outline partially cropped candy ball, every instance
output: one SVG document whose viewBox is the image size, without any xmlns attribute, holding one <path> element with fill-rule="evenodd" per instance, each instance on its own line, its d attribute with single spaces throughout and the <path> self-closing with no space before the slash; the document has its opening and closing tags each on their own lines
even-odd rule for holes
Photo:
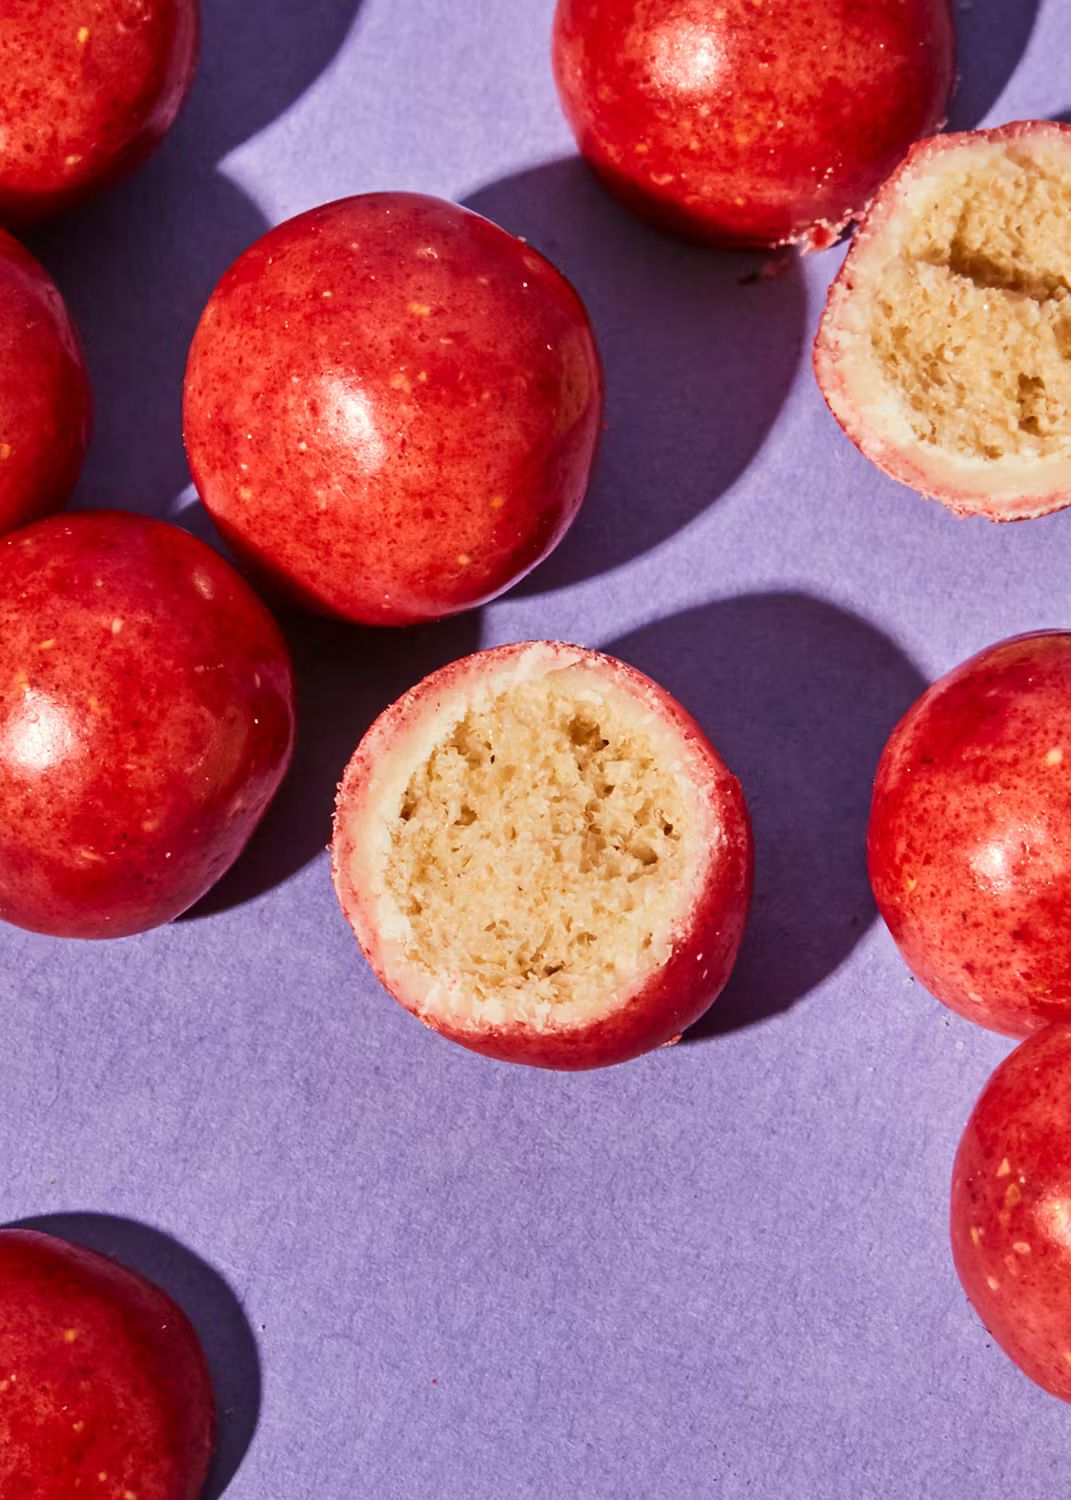
<svg viewBox="0 0 1071 1500">
<path fill-rule="evenodd" d="M 0 231 L 0 532 L 8 531 L 56 511 L 66 502 L 78 478 L 90 435 L 92 403 L 89 382 L 79 341 L 60 292 L 36 260 L 13 238 Z"/>
<path fill-rule="evenodd" d="M 82 202 L 135 169 L 170 129 L 192 83 L 199 49 L 199 0 L 3 0 L 0 19 L 0 222 L 15 223 L 43 218 Z"/>
<path fill-rule="evenodd" d="M 836 419 L 861 452 L 885 473 L 960 514 L 1000 522 L 1038 517 L 1071 504 L 1071 373 L 1066 296 L 1071 268 L 1071 126 L 1042 119 L 934 138 L 914 148 L 874 201 L 830 290 L 814 350 L 815 377 Z"/>
<path fill-rule="evenodd" d="M 173 526 L 123 512 L 85 512 L 44 520 L 0 540 L 0 920 L 57 936 L 100 938 L 132 934 L 173 919 L 203 895 L 236 859 L 271 800 L 289 762 L 294 729 L 292 677 L 286 645 L 271 615 L 233 568 L 208 546 Z"/>
<path fill-rule="evenodd" d="M 998 1067 L 983 1090 L 963 1134 L 955 1161 L 951 1197 L 951 1232 L 954 1260 L 963 1288 L 983 1323 L 1003 1350 L 1029 1378 L 1063 1401 L 1071 1401 L 1071 1027 L 1053 1026 L 1028 1039 Z"/>
<path fill-rule="evenodd" d="M 1008 1035 L 1023 1036 L 1054 1020 L 1071 1020 L 1071 631 L 1027 635 L 994 645 L 947 674 L 921 697 L 892 733 L 877 770 L 868 839 L 870 877 L 878 907 L 910 968 L 937 997 L 969 1019 Z"/>
<path fill-rule="evenodd" d="M 563 106 L 581 150 L 614 192 L 634 209 L 668 228 L 718 245 L 819 247 L 831 243 L 843 226 L 857 217 L 914 140 L 935 130 L 942 120 L 953 79 L 953 24 L 948 0 L 559 0 L 554 27 L 554 67 Z"/>
<path fill-rule="evenodd" d="M 216 1409 L 208 1368 L 195 1331 L 181 1310 L 155 1285 L 115 1261 L 47 1234 L 11 1228 L 0 1230 L 0 1495 L 11 1500 L 71 1500 L 90 1495 L 109 1500 L 200 1500 L 215 1440 Z"/>
</svg>

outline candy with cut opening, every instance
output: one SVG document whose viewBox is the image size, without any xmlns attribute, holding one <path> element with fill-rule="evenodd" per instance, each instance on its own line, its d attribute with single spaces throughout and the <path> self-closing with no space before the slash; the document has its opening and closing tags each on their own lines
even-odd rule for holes
<svg viewBox="0 0 1071 1500">
<path fill-rule="evenodd" d="M 994 129 L 941 137 L 918 145 L 875 201 L 829 294 L 813 357 L 818 382 L 836 418 L 861 451 L 885 472 L 958 513 L 1003 521 L 1033 517 L 1064 507 L 1071 495 L 1071 127 L 1048 122 L 1022 122 Z"/>
<path fill-rule="evenodd" d="M 492 1057 L 553 1068 L 580 1069 L 620 1062 L 675 1039 L 706 1010 L 725 984 L 736 958 L 751 894 L 751 831 L 741 788 L 691 717 L 664 689 L 622 662 L 575 646 L 535 641 L 481 652 L 434 673 L 385 712 L 367 734 L 346 771 L 337 804 L 332 861 L 338 897 L 367 956 L 386 988 L 426 1024 L 455 1041 Z"/>
</svg>

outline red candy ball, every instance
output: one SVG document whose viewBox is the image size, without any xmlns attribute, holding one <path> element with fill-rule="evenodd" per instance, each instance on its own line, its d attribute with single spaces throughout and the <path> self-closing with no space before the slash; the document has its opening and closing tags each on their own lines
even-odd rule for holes
<svg viewBox="0 0 1071 1500">
<path fill-rule="evenodd" d="M 215 1440 L 216 1410 L 208 1369 L 196 1333 L 183 1313 L 164 1293 L 141 1276 L 93 1252 L 35 1231 L 0 1229 L 0 1494 L 13 1500 L 74 1500 L 75 1496 L 128 1497 L 138 1500 L 200 1500 Z"/>
<path fill-rule="evenodd" d="M 79 341 L 60 292 L 36 260 L 14 239 L 0 231 L 0 532 L 8 531 L 62 508 L 74 487 L 82 465 L 91 429 L 91 392 Z"/>
<path fill-rule="evenodd" d="M 0 221 L 12 223 L 45 217 L 89 197 L 134 169 L 171 128 L 193 80 L 199 44 L 199 0 L 6 0 L 0 10 L 0 150 Z"/>
<path fill-rule="evenodd" d="M 563 106 L 583 154 L 627 205 L 668 228 L 718 245 L 771 246 L 800 242 L 809 248 L 827 245 L 862 210 L 914 140 L 940 127 L 954 75 L 953 25 L 948 0 L 558 0 L 552 57 Z"/>
<path fill-rule="evenodd" d="M 1023 1036 L 1053 1020 L 1071 1019 L 1071 632 L 1042 632 L 996 644 L 949 673 L 920 698 L 891 736 L 877 771 L 868 837 L 870 877 L 878 907 L 910 968 L 937 997 L 968 1018 L 1008 1035 Z"/>
<path fill-rule="evenodd" d="M 0 919 L 40 932 L 71 937 L 119 937 L 170 921 L 200 898 L 237 858 L 274 794 L 289 762 L 294 728 L 291 672 L 285 643 L 269 612 L 227 562 L 199 540 L 165 523 L 119 512 L 88 512 L 47 519 L 0 540 Z"/>
<path fill-rule="evenodd" d="M 448 615 L 491 599 L 531 569 L 556 545 L 575 516 L 588 482 L 602 414 L 602 375 L 590 323 L 576 292 L 546 259 L 490 222 L 451 203 L 416 195 L 383 192 L 331 203 L 283 224 L 254 244 L 226 274 L 208 304 L 191 349 L 185 392 L 186 449 L 200 496 L 232 546 L 256 569 L 311 609 L 367 624 L 404 624 Z"/>
<path fill-rule="evenodd" d="M 998 1067 L 981 1094 L 963 1135 L 955 1161 L 951 1200 L 951 1229 L 954 1260 L 964 1290 L 989 1332 L 1027 1376 L 1052 1394 L 1071 1402 L 1071 1027 L 1051 1027 L 1026 1041 Z"/>
</svg>

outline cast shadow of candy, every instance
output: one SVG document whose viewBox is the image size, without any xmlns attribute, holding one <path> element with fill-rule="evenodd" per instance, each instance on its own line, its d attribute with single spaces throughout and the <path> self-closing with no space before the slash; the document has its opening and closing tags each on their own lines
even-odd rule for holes
<svg viewBox="0 0 1071 1500">
<path fill-rule="evenodd" d="M 433 670 L 478 649 L 480 641 L 480 612 L 476 611 L 432 625 L 396 630 L 363 629 L 289 612 L 279 616 L 292 651 L 298 687 L 298 731 L 293 765 L 281 790 L 247 848 L 233 869 L 181 920 L 210 915 L 242 904 L 288 879 L 322 851 L 330 839 L 335 791 L 348 759 L 374 718 L 401 694 Z"/>
<path fill-rule="evenodd" d="M 140 1223 L 105 1214 L 77 1212 L 27 1218 L 5 1227 L 38 1230 L 96 1251 L 143 1275 L 167 1293 L 185 1312 L 199 1335 L 210 1369 L 219 1415 L 217 1448 L 204 1493 L 204 1500 L 219 1500 L 240 1467 L 257 1428 L 261 1397 L 261 1372 L 256 1340 L 236 1295 L 218 1272 L 170 1236 Z"/>
<path fill-rule="evenodd" d="M 956 130 L 975 128 L 989 114 L 1010 80 L 1028 45 L 1039 11 L 1039 0 L 956 0 L 954 7 L 957 38 L 957 62 L 958 82 L 950 107 L 949 129 Z"/>
<path fill-rule="evenodd" d="M 86 345 L 96 404 L 95 437 L 75 503 L 116 506 L 164 516 L 190 481 L 181 440 L 181 394 L 186 355 L 198 318 L 217 280 L 237 255 L 269 226 L 258 207 L 218 169 L 228 152 L 272 122 L 312 84 L 334 58 L 353 25 L 362 0 L 211 0 L 203 6 L 204 32 L 200 67 L 188 105 L 167 140 L 140 173 L 96 202 L 29 236 L 30 244 L 55 277 L 70 304 Z"/>
<path fill-rule="evenodd" d="M 725 993 L 686 1037 L 686 1042 L 737 1030 L 787 1010 L 841 965 L 875 916 L 865 866 L 865 838 L 873 773 L 889 732 L 927 684 L 898 647 L 869 623 L 843 609 L 801 593 L 750 594 L 690 610 L 631 633 L 607 647 L 659 681 L 692 711 L 741 781 L 753 816 L 756 852 L 756 895 L 739 960 Z"/>
<path fill-rule="evenodd" d="M 607 376 L 606 430 L 594 481 L 574 527 L 553 556 L 518 586 L 521 593 L 535 593 L 573 583 L 621 565 L 666 540 L 717 500 L 747 468 L 778 414 L 800 361 L 806 299 L 797 261 L 785 260 L 774 278 L 760 275 L 769 257 L 720 253 L 679 241 L 643 223 L 617 204 L 578 158 L 571 157 L 506 178 L 469 196 L 466 204 L 531 242 L 573 281 L 591 313 Z"/>
</svg>

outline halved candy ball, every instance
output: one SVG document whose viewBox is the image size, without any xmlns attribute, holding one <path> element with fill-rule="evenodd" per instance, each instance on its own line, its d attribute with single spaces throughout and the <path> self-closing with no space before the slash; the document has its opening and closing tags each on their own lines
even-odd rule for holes
<svg viewBox="0 0 1071 1500">
<path fill-rule="evenodd" d="M 612 190 L 632 208 L 665 227 L 719 245 L 770 246 L 798 243 L 805 249 L 830 245 L 848 222 L 859 216 L 913 141 L 940 128 L 953 80 L 954 34 L 949 0 L 557 0 L 552 56 L 561 102 L 581 150 Z"/>
<path fill-rule="evenodd" d="M 886 473 L 962 515 L 979 514 L 997 522 L 1034 517 L 1064 507 L 1071 495 L 1071 127 L 1047 122 L 1022 122 L 994 129 L 935 138 L 918 146 L 880 193 L 858 234 L 830 293 L 813 355 L 817 380 L 834 415 L 861 451 Z"/>
<path fill-rule="evenodd" d="M 439 670 L 401 698 L 370 729 L 346 770 L 337 801 L 332 865 L 338 898 L 369 961 L 386 988 L 424 1023 L 456 1042 L 494 1058 L 552 1068 L 580 1069 L 618 1063 L 675 1039 L 705 1011 L 728 980 L 742 936 L 751 893 L 752 838 L 743 792 L 697 724 L 666 691 L 625 663 L 576 646 L 534 641 L 481 652 Z"/>
</svg>

